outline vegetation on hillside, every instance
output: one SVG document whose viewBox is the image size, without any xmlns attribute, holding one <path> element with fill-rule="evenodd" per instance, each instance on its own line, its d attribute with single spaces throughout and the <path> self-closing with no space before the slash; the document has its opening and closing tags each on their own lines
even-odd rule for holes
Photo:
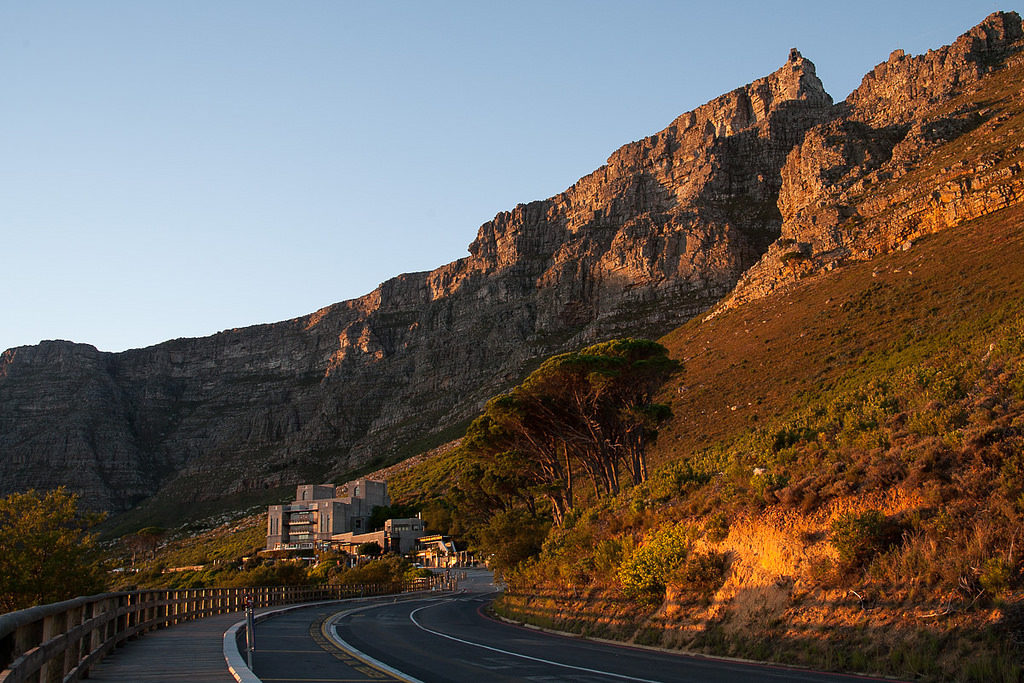
<svg viewBox="0 0 1024 683">
<path fill-rule="evenodd" d="M 179 571 L 169 571 L 159 562 L 126 579 L 133 581 L 130 587 L 182 589 L 217 587 L 295 586 L 310 585 L 340 585 L 353 586 L 402 582 L 429 575 L 430 571 L 416 568 L 405 558 L 394 554 L 366 553 L 367 558 L 355 567 L 349 567 L 344 557 L 330 552 L 318 553 L 316 562 L 310 564 L 303 560 L 275 559 L 268 561 L 253 557 L 243 561 L 207 565 Z"/>
<path fill-rule="evenodd" d="M 139 551 L 139 537 L 151 544 L 155 529 L 144 529 L 124 537 L 109 547 L 108 554 L 121 560 L 124 571 L 108 586 L 114 588 L 169 588 L 173 589 L 219 587 L 274 586 L 320 584 L 358 585 L 373 583 L 388 583 L 410 580 L 423 574 L 403 558 L 391 554 L 380 558 L 380 548 L 364 550 L 358 567 L 349 567 L 347 558 L 336 553 L 320 552 L 312 565 L 304 561 L 289 559 L 288 553 L 281 552 L 269 557 L 261 557 L 256 554 L 265 546 L 266 515 L 255 515 L 197 535 L 185 534 L 148 546 L 144 552 Z M 164 540 L 169 534 L 165 532 L 157 537 Z M 133 565 L 127 563 L 133 556 L 136 560 Z"/>
<path fill-rule="evenodd" d="M 936 235 L 903 252 L 803 282 L 783 296 L 751 304 L 706 322 L 695 321 L 662 341 L 687 367 L 650 400 L 670 404 L 673 417 L 658 426 L 659 438 L 647 451 L 651 475 L 637 482 L 623 469 L 618 493 L 595 482 L 560 519 L 541 483 L 522 478 L 523 458 L 500 448 L 472 449 L 484 424 L 475 423 L 461 448 L 404 473 L 391 485 L 396 496 L 423 499 L 426 489 L 438 495 L 434 503 L 503 571 L 510 589 L 497 608 L 506 615 L 563 630 L 715 653 L 923 678 L 1018 680 L 1024 639 L 1024 302 L 1024 237 L 1019 232 L 1024 210 L 1010 209 L 975 222 L 969 230 Z"/>
<path fill-rule="evenodd" d="M 667 356 L 665 347 L 648 340 L 622 338 L 547 359 L 516 388 L 489 401 L 483 414 L 470 425 L 459 447 L 432 461 L 420 482 L 443 479 L 445 472 L 457 473 L 445 495 L 419 501 L 430 527 L 471 539 L 478 553 L 498 566 L 509 567 L 536 552 L 550 525 L 563 526 L 582 501 L 618 495 L 622 481 L 635 485 L 647 480 L 645 445 L 656 438 L 658 426 L 671 416 L 668 406 L 653 401 L 654 393 L 679 365 Z M 392 486 L 398 497 L 409 490 L 408 477 L 417 475 L 418 468 L 404 472 Z"/>
</svg>

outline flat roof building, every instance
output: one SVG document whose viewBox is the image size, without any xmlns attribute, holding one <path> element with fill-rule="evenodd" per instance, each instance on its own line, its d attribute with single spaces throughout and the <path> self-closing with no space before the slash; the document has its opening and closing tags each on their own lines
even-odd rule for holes
<svg viewBox="0 0 1024 683">
<path fill-rule="evenodd" d="M 393 552 L 401 554 L 408 554 L 414 550 L 418 539 L 425 535 L 425 523 L 419 517 L 407 518 L 389 519 L 385 521 L 383 530 L 378 530 L 365 533 L 357 533 L 353 532 L 336 534 L 331 541 L 332 546 L 350 552 L 363 543 L 377 543 L 381 548 L 383 552 Z"/>
<path fill-rule="evenodd" d="M 369 522 L 375 506 L 389 507 L 390 503 L 386 482 L 363 479 L 359 479 L 337 486 L 330 484 L 305 484 L 297 486 L 295 500 L 289 504 L 268 507 L 267 550 L 312 550 L 332 540 L 335 535 L 351 533 L 360 534 L 370 531 Z"/>
</svg>

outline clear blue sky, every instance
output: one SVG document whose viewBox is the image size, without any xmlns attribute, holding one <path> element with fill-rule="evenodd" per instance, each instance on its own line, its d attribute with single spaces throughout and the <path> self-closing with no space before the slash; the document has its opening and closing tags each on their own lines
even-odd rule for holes
<svg viewBox="0 0 1024 683">
<path fill-rule="evenodd" d="M 778 68 L 794 45 L 815 63 L 827 90 L 839 101 L 896 47 L 915 54 L 949 42 L 996 9 L 1021 10 L 1015 4 L 962 0 L 767 2 L 549 1 L 545 2 L 187 1 L 181 2 L 0 0 L 0 349 L 52 339 L 70 339 L 113 351 L 303 315 L 327 304 L 362 295 L 397 273 L 431 269 L 464 255 L 479 226 L 499 211 L 556 194 L 599 165 L 619 146 L 662 129 L 677 115 Z"/>
</svg>

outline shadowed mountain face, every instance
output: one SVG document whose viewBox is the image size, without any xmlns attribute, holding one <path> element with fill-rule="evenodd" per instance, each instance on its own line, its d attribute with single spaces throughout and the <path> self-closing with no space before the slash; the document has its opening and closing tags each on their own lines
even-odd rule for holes
<svg viewBox="0 0 1024 683">
<path fill-rule="evenodd" d="M 705 310 L 731 292 L 742 274 L 761 261 L 743 297 L 763 296 L 791 276 L 793 258 L 782 261 L 777 241 L 784 233 L 811 257 L 818 242 L 850 255 L 860 243 L 814 213 L 849 211 L 856 183 L 896 157 L 919 161 L 931 152 L 936 133 L 945 141 L 972 128 L 953 113 L 946 128 L 915 118 L 924 105 L 937 106 L 966 87 L 984 87 L 988 73 L 1014 63 L 1022 32 L 1016 14 L 996 14 L 947 48 L 916 58 L 896 56 L 873 71 L 845 104 L 833 105 L 809 62 L 794 50 L 780 70 L 677 118 L 663 131 L 617 150 L 602 167 L 555 197 L 515 207 L 481 226 L 467 257 L 431 272 L 400 275 L 360 299 L 339 303 L 302 318 L 114 354 L 65 341 L 7 350 L 0 359 L 0 493 L 67 484 L 92 508 L 122 510 L 157 492 L 181 501 L 210 499 L 332 474 L 378 459 L 414 452 L 425 435 L 438 434 L 475 414 L 486 399 L 519 380 L 535 359 L 608 337 L 666 332 Z"/>
</svg>

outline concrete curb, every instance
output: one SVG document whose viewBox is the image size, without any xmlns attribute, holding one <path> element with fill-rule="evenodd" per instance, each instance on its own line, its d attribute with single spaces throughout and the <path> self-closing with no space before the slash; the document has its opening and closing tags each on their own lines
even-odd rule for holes
<svg viewBox="0 0 1024 683">
<path fill-rule="evenodd" d="M 260 679 L 249 669 L 246 661 L 238 650 L 237 639 L 239 631 L 247 626 L 244 618 L 230 627 L 223 635 L 223 653 L 229 671 L 238 683 L 262 683 Z M 255 616 L 254 622 L 258 623 L 266 619 L 279 614 L 304 608 L 337 603 L 346 601 L 331 600 L 309 603 L 302 603 L 260 613 Z"/>
</svg>

